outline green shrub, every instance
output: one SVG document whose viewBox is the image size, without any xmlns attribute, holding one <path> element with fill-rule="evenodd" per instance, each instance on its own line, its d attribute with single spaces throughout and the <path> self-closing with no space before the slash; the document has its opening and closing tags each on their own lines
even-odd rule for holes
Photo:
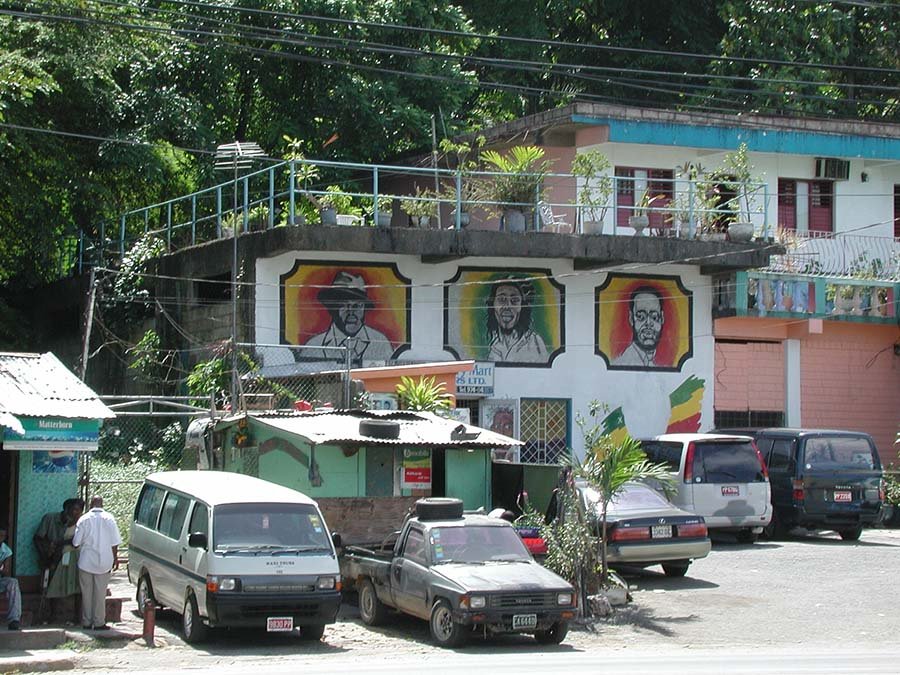
<svg viewBox="0 0 900 675">
<path fill-rule="evenodd" d="M 92 485 L 92 491 L 90 496 L 99 495 L 104 498 L 104 509 L 115 517 L 123 540 L 123 547 L 128 545 L 129 531 L 134 510 L 143 479 L 158 468 L 137 461 L 127 465 L 120 462 L 93 460 L 90 466 L 90 477 Z M 120 481 L 118 482 L 96 484 L 95 481 Z"/>
</svg>

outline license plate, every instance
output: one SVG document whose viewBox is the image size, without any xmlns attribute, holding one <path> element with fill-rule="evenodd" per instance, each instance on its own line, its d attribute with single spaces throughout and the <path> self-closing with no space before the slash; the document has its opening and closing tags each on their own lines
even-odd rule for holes
<svg viewBox="0 0 900 675">
<path fill-rule="evenodd" d="M 267 632 L 288 632 L 293 631 L 294 626 L 292 617 L 267 617 Z"/>
<path fill-rule="evenodd" d="M 512 626 L 513 630 L 522 629 L 529 629 L 537 627 L 537 614 L 525 614 L 523 615 L 513 615 Z"/>
<path fill-rule="evenodd" d="M 651 538 L 655 539 L 660 538 L 672 538 L 672 525 L 656 525 L 651 527 Z"/>
<path fill-rule="evenodd" d="M 834 502 L 852 502 L 852 491 L 834 491 Z"/>
<path fill-rule="evenodd" d="M 738 486 L 721 486 L 721 492 L 722 496 L 740 496 L 740 490 Z"/>
</svg>

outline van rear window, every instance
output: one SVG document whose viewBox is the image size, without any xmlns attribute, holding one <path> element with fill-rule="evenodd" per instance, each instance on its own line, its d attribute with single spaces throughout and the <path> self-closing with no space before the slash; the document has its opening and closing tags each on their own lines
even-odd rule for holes
<svg viewBox="0 0 900 675">
<path fill-rule="evenodd" d="M 323 522 L 316 508 L 312 505 L 296 504 L 247 503 L 222 505 L 213 509 L 213 527 L 214 551 L 221 554 L 236 553 L 328 551 L 332 551 L 330 540 Z"/>
<path fill-rule="evenodd" d="M 682 443 L 678 442 L 650 440 L 642 440 L 641 447 L 651 462 L 665 464 L 672 472 L 678 472 L 680 468 L 681 458 L 683 447 Z"/>
<path fill-rule="evenodd" d="M 807 438 L 804 453 L 804 463 L 807 469 L 849 470 L 874 469 L 878 466 L 874 449 L 866 438 L 856 437 L 825 437 Z"/>
<path fill-rule="evenodd" d="M 714 442 L 698 442 L 695 446 L 693 477 L 707 483 L 746 483 L 764 481 L 761 465 L 756 451 L 750 441 L 716 441 Z"/>
</svg>

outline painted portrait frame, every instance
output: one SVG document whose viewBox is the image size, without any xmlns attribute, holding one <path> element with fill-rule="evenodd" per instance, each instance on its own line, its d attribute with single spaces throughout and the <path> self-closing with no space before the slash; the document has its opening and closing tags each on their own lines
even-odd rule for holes
<svg viewBox="0 0 900 675">
<path fill-rule="evenodd" d="M 482 399 L 479 409 L 479 424 L 482 428 L 515 438 L 519 438 L 520 424 L 520 403 L 519 399 L 495 398 Z M 509 410 L 513 416 L 512 433 L 508 433 L 495 429 L 491 423 L 495 414 L 503 410 Z"/>
<path fill-rule="evenodd" d="M 693 292 L 685 287 L 680 276 L 672 275 L 644 275 L 613 272 L 608 274 L 603 283 L 595 288 L 594 299 L 594 353 L 604 359 L 607 370 L 615 371 L 680 372 L 685 364 L 693 355 Z M 606 340 L 601 334 L 604 324 L 604 314 L 608 320 L 611 313 L 623 318 L 627 326 L 630 301 L 630 295 L 640 286 L 649 286 L 662 293 L 665 320 L 663 324 L 663 344 L 672 356 L 669 360 L 670 365 L 616 365 L 615 360 L 623 353 L 613 354 L 609 348 L 613 339 Z M 617 332 L 622 333 L 623 326 L 614 326 Z"/>
<path fill-rule="evenodd" d="M 279 275 L 279 340 L 281 344 L 302 347 L 308 344 L 309 338 L 303 344 L 289 340 L 287 315 L 289 298 L 291 294 L 289 280 L 298 275 L 304 266 L 319 270 L 323 275 L 327 269 L 332 278 L 341 271 L 351 271 L 364 274 L 367 269 L 390 273 L 400 288 L 391 290 L 395 293 L 402 292 L 402 308 L 394 307 L 390 309 L 395 315 L 402 316 L 402 333 L 390 356 L 391 361 L 412 347 L 412 280 L 401 273 L 396 263 L 386 262 L 296 259 L 288 271 Z M 323 283 L 312 286 L 320 290 L 326 287 Z M 325 320 L 320 318 L 319 325 L 323 324 Z M 328 314 L 327 309 L 323 307 L 324 313 Z M 364 277 L 368 285 L 369 279 Z M 368 319 L 365 325 L 369 326 Z"/>
<path fill-rule="evenodd" d="M 551 368 L 556 357 L 565 352 L 566 339 L 565 330 L 565 286 L 557 281 L 550 270 L 545 268 L 499 268 L 495 266 L 460 266 L 454 276 L 444 282 L 443 303 L 443 348 L 454 356 L 456 360 L 470 359 L 483 362 L 489 361 L 499 368 Z M 548 285 L 557 296 L 556 311 L 550 322 L 548 305 L 544 305 L 545 321 L 553 324 L 553 329 L 543 329 L 539 334 L 547 352 L 546 361 L 516 361 L 494 360 L 488 357 L 487 343 L 477 344 L 474 349 L 461 340 L 455 344 L 451 342 L 451 295 L 463 294 L 457 285 L 461 280 L 468 286 L 465 277 L 470 274 L 496 277 L 485 281 L 484 287 L 500 286 L 502 280 L 508 278 L 515 282 L 534 281 Z M 484 322 L 487 318 L 487 306 L 482 307 L 484 290 L 480 290 L 476 295 L 477 309 Z M 458 315 L 452 318 L 459 324 L 463 323 L 462 318 Z M 532 317 L 530 327 L 533 331 L 534 317 Z M 546 346 L 549 340 L 552 349 Z M 477 288 L 477 282 L 470 285 Z M 469 318 L 473 325 L 475 319 Z"/>
</svg>

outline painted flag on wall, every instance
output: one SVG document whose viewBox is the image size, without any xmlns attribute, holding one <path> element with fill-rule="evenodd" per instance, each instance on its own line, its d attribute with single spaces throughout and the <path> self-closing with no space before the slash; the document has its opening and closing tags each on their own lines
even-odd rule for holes
<svg viewBox="0 0 900 675">
<path fill-rule="evenodd" d="M 613 443 L 617 445 L 623 442 L 629 436 L 622 407 L 618 407 L 610 412 L 601 422 L 604 434 L 608 434 Z"/>
<path fill-rule="evenodd" d="M 666 433 L 694 433 L 699 432 L 703 396 L 705 384 L 705 380 L 692 375 L 669 395 L 671 411 Z"/>
</svg>

